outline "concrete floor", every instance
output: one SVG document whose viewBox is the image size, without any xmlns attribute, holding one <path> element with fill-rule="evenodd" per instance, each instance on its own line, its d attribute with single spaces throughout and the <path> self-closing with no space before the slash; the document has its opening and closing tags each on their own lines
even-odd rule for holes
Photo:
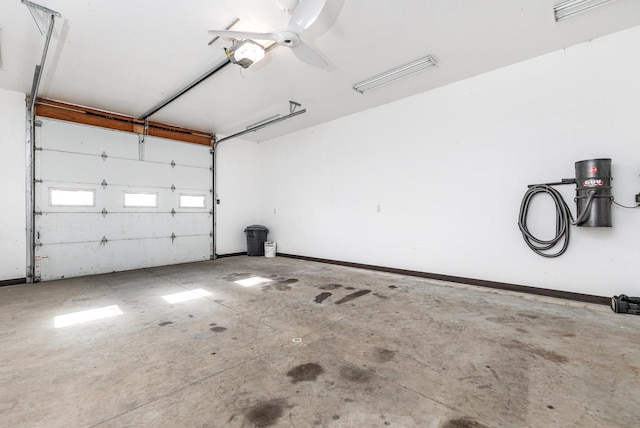
<svg viewBox="0 0 640 428">
<path fill-rule="evenodd" d="M 297 427 L 589 427 L 638 426 L 640 419 L 640 316 L 614 314 L 607 307 L 582 304 L 282 258 L 275 259 L 236 257 L 215 261 L 20 286 L 0 288 L 0 425 L 4 427 L 30 426 L 57 427 L 105 426 L 228 427 L 274 426 Z M 123 315 L 55 328 L 55 316 L 117 304 Z M 161 297 L 196 289 L 204 289 L 212 295 L 170 304 Z M 233 282 L 258 276 L 271 280 L 267 283 L 246 288 Z"/>
</svg>

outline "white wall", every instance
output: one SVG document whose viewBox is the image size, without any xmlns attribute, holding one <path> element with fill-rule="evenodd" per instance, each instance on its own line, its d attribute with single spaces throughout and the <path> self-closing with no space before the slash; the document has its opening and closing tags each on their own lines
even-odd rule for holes
<svg viewBox="0 0 640 428">
<path fill-rule="evenodd" d="M 25 162 L 26 158 L 25 135 L 26 130 L 25 113 L 25 94 L 0 89 L 0 152 L 2 156 L 2 164 L 0 168 L 0 180 L 2 191 L 2 197 L 0 205 L 0 280 L 24 278 L 26 274 L 26 210 L 25 187 Z"/>
<path fill-rule="evenodd" d="M 217 151 L 217 161 L 216 186 L 220 204 L 216 206 L 217 213 L 216 244 L 216 252 L 221 255 L 247 251 L 244 229 L 250 225 L 260 223 L 259 203 L 260 197 L 258 151 L 257 143 L 239 139 L 233 139 L 219 144 Z"/>
<path fill-rule="evenodd" d="M 557 259 L 545 259 L 535 254 L 525 245 L 517 226 L 518 209 L 527 184 L 554 181 L 574 175 L 574 161 L 600 157 L 613 158 L 614 192 L 617 201 L 632 206 L 635 194 L 640 192 L 640 107 L 640 58 L 636 54 L 640 41 L 640 28 L 634 28 L 305 130 L 260 144 L 262 221 L 269 227 L 280 252 L 607 296 L 622 293 L 638 296 L 637 263 L 640 252 L 640 211 L 613 207 L 613 228 L 573 228 L 569 251 Z M 554 212 L 546 201 L 538 204 L 533 214 L 545 216 L 535 226 L 553 236 Z M 561 190 L 574 212 L 573 185 Z"/>
</svg>

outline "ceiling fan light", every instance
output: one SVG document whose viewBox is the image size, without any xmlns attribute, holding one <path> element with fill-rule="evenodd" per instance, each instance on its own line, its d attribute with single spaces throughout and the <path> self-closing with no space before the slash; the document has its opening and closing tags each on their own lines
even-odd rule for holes
<svg viewBox="0 0 640 428">
<path fill-rule="evenodd" d="M 236 44 L 228 52 L 228 56 L 230 61 L 243 67 L 246 68 L 264 58 L 265 54 L 265 49 L 259 44 L 251 40 L 245 40 Z"/>
</svg>

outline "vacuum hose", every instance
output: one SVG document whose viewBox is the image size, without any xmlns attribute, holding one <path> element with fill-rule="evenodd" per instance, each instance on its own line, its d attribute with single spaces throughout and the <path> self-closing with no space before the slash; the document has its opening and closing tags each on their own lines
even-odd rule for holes
<svg viewBox="0 0 640 428">
<path fill-rule="evenodd" d="M 555 188 L 542 184 L 538 184 L 530 187 L 525 194 L 521 204 L 518 225 L 525 241 L 532 250 L 541 256 L 550 258 L 557 257 L 563 254 L 568 247 L 570 236 L 570 225 L 578 225 L 585 221 L 589 213 L 592 201 L 597 192 L 596 190 L 589 190 L 585 208 L 575 221 L 570 210 L 562 196 Z M 527 221 L 529 205 L 534 196 L 542 193 L 546 193 L 552 198 L 555 204 L 556 212 L 556 234 L 554 238 L 550 240 L 542 240 L 537 238 L 530 233 L 527 226 Z M 558 252 L 554 253 L 545 252 L 551 249 L 560 243 L 562 241 L 562 247 Z"/>
</svg>

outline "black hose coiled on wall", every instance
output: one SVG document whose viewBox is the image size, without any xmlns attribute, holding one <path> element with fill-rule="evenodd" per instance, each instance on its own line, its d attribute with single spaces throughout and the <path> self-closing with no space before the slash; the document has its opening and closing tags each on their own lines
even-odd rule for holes
<svg viewBox="0 0 640 428">
<path fill-rule="evenodd" d="M 573 217 L 571 212 L 561 194 L 553 187 L 541 184 L 530 187 L 525 194 L 521 204 L 518 225 L 525 241 L 531 250 L 544 257 L 551 258 L 560 256 L 567 250 L 570 239 L 570 225 L 576 225 L 583 222 L 588 214 L 591 203 L 596 193 L 595 190 L 590 191 L 584 211 L 579 216 L 577 220 L 573 222 Z M 542 240 L 537 238 L 530 233 L 527 226 L 527 220 L 529 205 L 534 196 L 541 193 L 546 193 L 552 198 L 555 204 L 556 212 L 556 236 L 550 240 Z M 554 253 L 545 252 L 553 248 L 562 242 L 562 247 L 558 252 Z"/>
</svg>

